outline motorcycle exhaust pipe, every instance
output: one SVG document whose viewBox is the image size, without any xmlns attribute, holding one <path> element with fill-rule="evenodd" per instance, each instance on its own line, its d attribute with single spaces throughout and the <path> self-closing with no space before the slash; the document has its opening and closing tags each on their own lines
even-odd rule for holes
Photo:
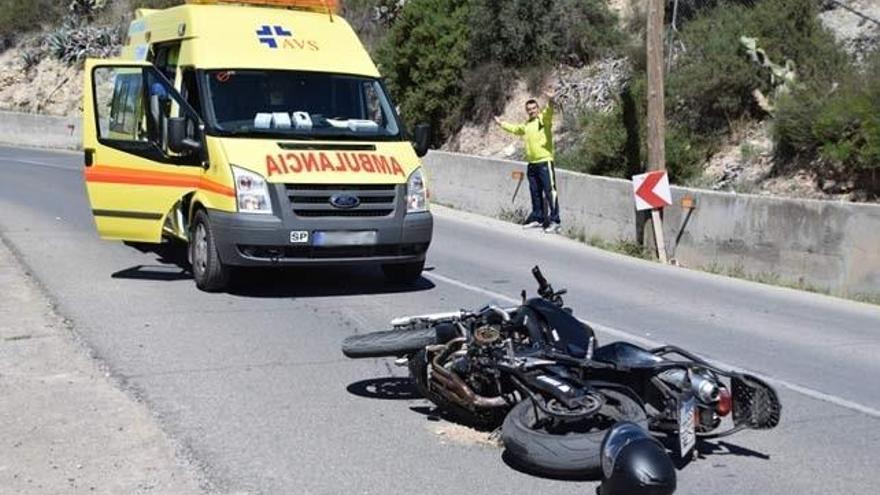
<svg viewBox="0 0 880 495">
<path fill-rule="evenodd" d="M 713 404 L 719 401 L 721 394 L 720 388 L 716 381 L 698 372 L 694 372 L 688 373 L 688 370 L 678 368 L 665 371 L 658 376 L 662 380 L 675 386 L 680 389 L 685 389 L 690 388 L 696 397 L 702 402 L 708 404 Z M 690 379 L 687 378 L 690 373 Z"/>
<path fill-rule="evenodd" d="M 429 376 L 430 382 L 440 393 L 444 397 L 457 404 L 470 409 L 479 408 L 485 409 L 506 407 L 509 405 L 503 397 L 486 397 L 476 393 L 456 374 L 442 367 L 438 362 L 442 357 L 446 353 L 442 353 L 432 360 Z"/>
<path fill-rule="evenodd" d="M 699 400 L 712 404 L 719 401 L 721 394 L 719 386 L 715 381 L 697 373 L 693 373 L 691 379 L 692 390 Z"/>
<path fill-rule="evenodd" d="M 501 408 L 509 405 L 503 397 L 486 397 L 476 393 L 457 375 L 442 368 L 433 367 L 431 375 L 431 381 L 443 396 L 458 404 L 471 409 L 476 408 L 486 409 L 491 408 Z"/>
</svg>

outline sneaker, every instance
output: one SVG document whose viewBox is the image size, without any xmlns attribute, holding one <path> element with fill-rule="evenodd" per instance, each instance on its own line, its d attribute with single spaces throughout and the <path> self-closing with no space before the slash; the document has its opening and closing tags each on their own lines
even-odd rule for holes
<svg viewBox="0 0 880 495">
<path fill-rule="evenodd" d="M 542 222 L 533 221 L 528 223 L 523 224 L 523 229 L 533 229 L 542 227 Z"/>
<path fill-rule="evenodd" d="M 552 222 L 542 230 L 546 233 L 550 233 L 557 234 L 561 232 L 561 225 L 557 223 L 553 222 Z"/>
</svg>

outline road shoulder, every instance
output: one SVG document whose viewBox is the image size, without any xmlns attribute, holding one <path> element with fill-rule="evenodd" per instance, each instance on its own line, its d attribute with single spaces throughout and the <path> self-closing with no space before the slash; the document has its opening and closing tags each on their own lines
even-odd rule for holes
<svg viewBox="0 0 880 495">
<path fill-rule="evenodd" d="M 6 245 L 0 242 L 0 391 L 0 490 L 23 495 L 52 493 L 127 494 L 202 494 L 194 470 L 176 459 L 173 448 L 146 408 L 115 387 L 94 360 L 90 359 L 75 341 L 69 328 Z"/>
</svg>

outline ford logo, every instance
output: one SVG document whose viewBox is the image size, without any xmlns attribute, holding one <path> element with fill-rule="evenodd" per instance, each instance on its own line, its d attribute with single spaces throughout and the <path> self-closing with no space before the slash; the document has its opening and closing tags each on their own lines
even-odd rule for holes
<svg viewBox="0 0 880 495">
<path fill-rule="evenodd" d="M 329 201 L 331 205 L 337 208 L 344 209 L 349 209 L 357 207 L 360 203 L 360 199 L 356 196 L 348 194 L 336 194 L 331 196 Z"/>
</svg>

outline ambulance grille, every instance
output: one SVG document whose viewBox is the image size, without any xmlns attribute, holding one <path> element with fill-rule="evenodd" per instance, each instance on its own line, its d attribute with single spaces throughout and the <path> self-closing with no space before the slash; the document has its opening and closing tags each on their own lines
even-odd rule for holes
<svg viewBox="0 0 880 495">
<path fill-rule="evenodd" d="M 398 201 L 398 196 L 402 193 L 403 187 L 394 184 L 380 185 L 335 185 L 313 184 L 285 184 L 285 190 L 292 210 L 296 216 L 309 218 L 322 217 L 384 217 L 393 215 Z M 331 198 L 340 194 L 345 194 L 357 197 L 359 201 L 357 206 L 350 208 L 340 208 L 331 204 Z"/>
<path fill-rule="evenodd" d="M 249 258 L 272 260 L 323 259 L 346 258 L 395 257 L 408 257 L 426 253 L 429 243 L 408 243 L 403 244 L 364 246 L 330 247 L 304 246 L 271 246 L 237 245 L 240 254 Z"/>
</svg>

